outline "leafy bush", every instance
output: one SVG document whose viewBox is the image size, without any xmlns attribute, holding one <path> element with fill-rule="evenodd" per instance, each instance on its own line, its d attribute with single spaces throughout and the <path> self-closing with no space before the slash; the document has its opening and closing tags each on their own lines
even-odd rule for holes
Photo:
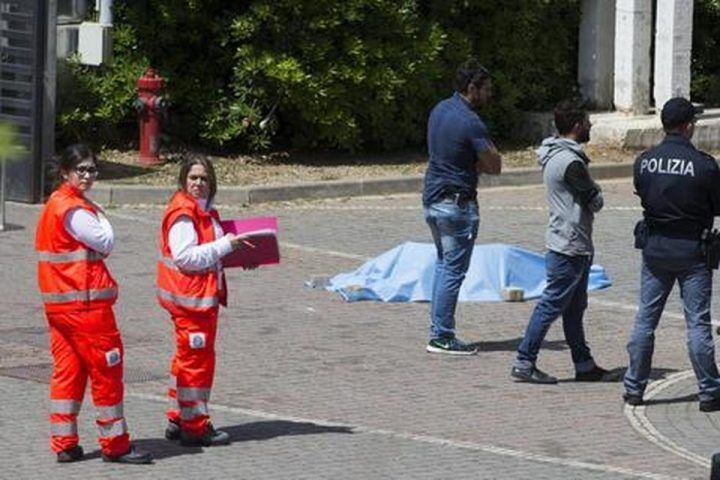
<svg viewBox="0 0 720 480">
<path fill-rule="evenodd" d="M 232 47 L 234 67 L 227 98 L 206 119 L 204 137 L 224 143 L 244 135 L 276 133 L 296 147 L 353 150 L 361 148 L 395 148 L 421 141 L 428 108 L 436 98 L 439 80 L 445 71 L 441 53 L 447 46 L 447 38 L 438 26 L 419 16 L 415 1 L 371 0 L 354 0 L 319 2 L 312 0 L 262 0 L 253 2 L 249 10 L 235 18 L 227 44 Z"/>
<path fill-rule="evenodd" d="M 150 64 L 167 80 L 167 93 L 173 101 L 166 130 L 173 142 L 202 143 L 214 148 L 245 150 L 296 147 L 306 149 L 374 150 L 422 146 L 428 110 L 440 99 L 451 94 L 454 69 L 464 59 L 473 54 L 495 74 L 496 102 L 484 115 L 498 137 L 511 137 L 518 111 L 545 110 L 560 99 L 576 94 L 577 48 L 580 0 L 505 0 L 500 8 L 497 0 L 244 0 L 142 0 L 116 3 L 113 64 L 105 68 L 84 67 L 72 59 L 59 65 L 58 126 L 60 143 L 91 138 L 104 145 L 136 141 L 135 81 Z M 695 1 L 692 99 L 720 105 L 720 57 L 716 54 L 720 37 L 720 0 Z"/>
<path fill-rule="evenodd" d="M 693 36 L 691 95 L 692 100 L 703 102 L 709 105 L 720 105 L 720 57 L 717 53 L 720 48 L 720 0 L 699 0 L 694 3 Z"/>
<path fill-rule="evenodd" d="M 237 2 L 214 0 L 148 0 L 117 3 L 113 65 L 102 68 L 84 67 L 72 61 L 62 71 L 59 97 L 61 138 L 72 140 L 92 134 L 102 143 L 115 143 L 133 137 L 135 82 L 146 66 L 152 65 L 165 78 L 172 105 L 167 131 L 174 141 L 197 142 L 238 150 L 258 150 L 282 146 L 308 149 L 392 149 L 423 144 L 427 113 L 435 102 L 451 93 L 454 68 L 472 53 L 494 72 L 498 102 L 487 115 L 501 137 L 509 134 L 517 111 L 543 108 L 571 92 L 575 84 L 578 1 L 510 0 L 500 8 L 492 0 L 327 0 L 260 0 Z"/>
</svg>

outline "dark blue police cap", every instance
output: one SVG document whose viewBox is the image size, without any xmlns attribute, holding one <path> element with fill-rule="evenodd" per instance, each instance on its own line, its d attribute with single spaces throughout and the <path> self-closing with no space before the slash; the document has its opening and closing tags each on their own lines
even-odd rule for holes
<svg viewBox="0 0 720 480">
<path fill-rule="evenodd" d="M 673 128 L 692 121 L 696 115 L 701 112 L 688 100 L 681 97 L 676 97 L 667 101 L 663 107 L 661 114 L 661 119 L 662 123 L 665 128 Z"/>
</svg>

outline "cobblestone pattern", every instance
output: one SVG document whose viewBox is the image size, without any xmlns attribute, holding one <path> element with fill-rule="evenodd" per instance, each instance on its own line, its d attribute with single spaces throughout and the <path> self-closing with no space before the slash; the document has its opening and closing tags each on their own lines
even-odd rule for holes
<svg viewBox="0 0 720 480">
<path fill-rule="evenodd" d="M 158 403 L 127 398 L 126 409 L 135 445 L 155 453 L 156 464 L 152 466 L 130 466 L 101 463 L 90 418 L 92 409 L 85 405 L 81 414 L 81 440 L 86 452 L 86 460 L 75 464 L 57 465 L 47 451 L 47 426 L 44 421 L 46 386 L 36 383 L 4 378 L 0 382 L 0 391 L 6 398 L 12 396 L 18 400 L 11 402 L 15 415 L 3 416 L 2 439 L 5 447 L 0 453 L 1 477 L 14 480 L 49 478 L 77 479 L 100 478 L 121 478 L 125 479 L 244 478 L 260 479 L 289 478 L 297 479 L 384 478 L 433 479 L 440 477 L 466 479 L 539 478 L 562 478 L 568 469 L 526 460 L 515 460 L 510 463 L 502 456 L 439 445 L 434 445 L 369 433 L 357 433 L 348 428 L 278 420 L 264 420 L 245 415 L 218 412 L 214 415 L 216 423 L 231 435 L 234 444 L 228 447 L 206 448 L 185 448 L 164 440 L 158 427 L 164 421 Z M 570 469 L 572 478 L 596 479 L 611 478 L 634 478 L 628 475 L 612 475 L 580 469 Z M 23 442 L 16 442 L 18 432 L 22 432 Z"/>
<path fill-rule="evenodd" d="M 371 434 L 278 435 L 266 441 L 245 442 L 190 457 L 170 453 L 153 468 L 160 476 L 173 475 L 223 477 L 235 469 L 244 478 L 433 478 L 454 476 L 475 478 L 617 478 L 621 475 L 461 449 L 459 444 L 490 445 L 527 453 L 676 477 L 706 478 L 708 471 L 665 452 L 636 434 L 622 414 L 621 384 L 577 384 L 565 381 L 550 387 L 510 382 L 509 367 L 534 303 L 462 303 L 458 309 L 458 332 L 463 339 L 480 342 L 480 354 L 471 358 L 446 358 L 425 354 L 429 308 L 427 304 L 344 303 L 339 296 L 302 286 L 312 275 L 331 274 L 356 268 L 361 262 L 332 252 L 372 257 L 405 241 L 431 241 L 416 195 L 267 205 L 250 208 L 220 208 L 224 217 L 272 214 L 280 217 L 283 264 L 250 272 L 229 271 L 230 307 L 221 314 L 218 367 L 212 402 L 290 417 L 301 417 L 414 435 L 428 435 L 452 441 L 442 447 L 412 440 Z M 109 264 L 122 289 L 116 311 L 126 348 L 126 366 L 156 374 L 166 372 L 173 347 L 169 320 L 153 299 L 153 286 L 160 207 L 117 208 L 109 211 L 118 239 Z M 610 369 L 627 364 L 625 346 L 632 324 L 639 283 L 639 255 L 631 246 L 631 228 L 640 215 L 629 181 L 604 182 L 607 206 L 596 222 L 597 263 L 606 267 L 615 284 L 608 290 L 592 293 L 587 316 L 587 335 L 598 363 Z M 0 302 L 0 367 L 49 362 L 46 348 L 18 340 L 2 339 L 18 328 L 42 328 L 45 324 L 37 294 L 32 240 L 39 207 L 9 204 L 8 221 L 23 228 L 0 234 L 0 259 L 4 297 Z M 17 415 L 0 414 L 0 436 L 5 438 L 2 465 L 22 465 L 10 473 L 20 479 L 33 465 L 52 476 L 57 469 L 47 451 L 45 411 L 46 386 L 0 377 L 0 387 L 22 413 Z M 542 251 L 546 216 L 542 187 L 482 190 L 479 243 L 504 242 Z M 654 378 L 690 368 L 685 347 L 685 323 L 674 315 L 662 319 L 656 342 Z M 128 415 L 135 436 L 153 450 L 161 449 L 162 405 L 130 397 Z M 552 327 L 539 360 L 540 367 L 565 380 L 573 378 L 572 366 L 560 325 Z M 268 435 L 258 419 L 217 411 L 216 423 L 233 426 L 238 436 L 249 430 L 258 436 Z M 61 470 L 71 476 L 101 476 L 115 468 L 90 461 Z M 165 381 L 128 384 L 130 393 L 164 395 Z M 665 311 L 677 314 L 682 310 L 674 292 Z M 84 428 L 91 426 L 91 416 L 84 416 Z"/>
<path fill-rule="evenodd" d="M 678 446 L 708 459 L 719 450 L 720 428 L 720 417 L 715 413 L 704 413 L 699 411 L 696 397 L 697 385 L 694 376 L 673 384 L 656 397 L 651 400 L 645 410 L 647 418 L 660 433 L 672 441 Z"/>
</svg>

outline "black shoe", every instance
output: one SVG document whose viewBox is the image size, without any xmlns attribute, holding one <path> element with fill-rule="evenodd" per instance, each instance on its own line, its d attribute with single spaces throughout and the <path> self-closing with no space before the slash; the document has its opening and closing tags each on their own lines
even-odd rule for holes
<svg viewBox="0 0 720 480">
<path fill-rule="evenodd" d="M 153 457 L 151 453 L 138 451 L 132 445 L 129 450 L 125 454 L 114 456 L 109 456 L 102 453 L 102 460 L 105 462 L 132 464 L 149 464 L 153 463 Z"/>
<path fill-rule="evenodd" d="M 712 456 L 711 463 L 711 469 L 710 480 L 720 480 L 720 453 L 716 453 Z"/>
<path fill-rule="evenodd" d="M 611 372 L 602 368 L 598 366 L 594 366 L 593 369 L 585 372 L 576 372 L 575 381 L 580 382 L 608 382 L 617 381 L 617 378 L 614 378 Z"/>
<path fill-rule="evenodd" d="M 713 398 L 715 399 L 704 401 L 699 401 L 699 410 L 702 412 L 712 412 L 720 410 L 720 398 Z"/>
<path fill-rule="evenodd" d="M 516 381 L 541 384 L 556 384 L 558 379 L 545 373 L 535 367 L 525 369 L 523 368 L 513 367 L 511 371 L 511 375 Z"/>
<path fill-rule="evenodd" d="M 69 463 L 78 461 L 82 459 L 84 453 L 82 447 L 78 445 L 75 446 L 57 453 L 57 463 Z"/>
<path fill-rule="evenodd" d="M 205 447 L 226 445 L 230 444 L 230 437 L 228 433 L 220 430 L 216 430 L 212 424 L 208 423 L 207 428 L 204 434 L 198 437 L 190 436 L 185 430 L 181 430 L 180 435 L 180 444 L 184 446 L 205 446 Z"/>
<path fill-rule="evenodd" d="M 639 406 L 644 404 L 642 396 L 625 393 L 624 395 L 623 393 L 623 399 L 625 403 L 626 404 L 630 406 Z"/>
<path fill-rule="evenodd" d="M 168 423 L 165 432 L 165 438 L 170 441 L 180 440 L 181 428 L 179 424 L 173 421 L 168 421 Z"/>
</svg>

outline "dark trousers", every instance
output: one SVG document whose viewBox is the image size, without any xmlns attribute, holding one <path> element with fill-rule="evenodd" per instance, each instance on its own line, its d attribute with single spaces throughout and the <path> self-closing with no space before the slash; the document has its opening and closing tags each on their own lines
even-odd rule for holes
<svg viewBox="0 0 720 480">
<path fill-rule="evenodd" d="M 520 368 L 534 367 L 543 341 L 551 325 L 561 315 L 565 337 L 571 352 L 576 371 L 586 371 L 592 369 L 595 365 L 584 336 L 583 317 L 587 304 L 587 290 L 589 273 L 592 260 L 592 256 L 571 256 L 549 251 L 546 256 L 547 284 L 539 301 L 532 314 L 524 337 L 518 349 L 515 365 Z"/>
</svg>

